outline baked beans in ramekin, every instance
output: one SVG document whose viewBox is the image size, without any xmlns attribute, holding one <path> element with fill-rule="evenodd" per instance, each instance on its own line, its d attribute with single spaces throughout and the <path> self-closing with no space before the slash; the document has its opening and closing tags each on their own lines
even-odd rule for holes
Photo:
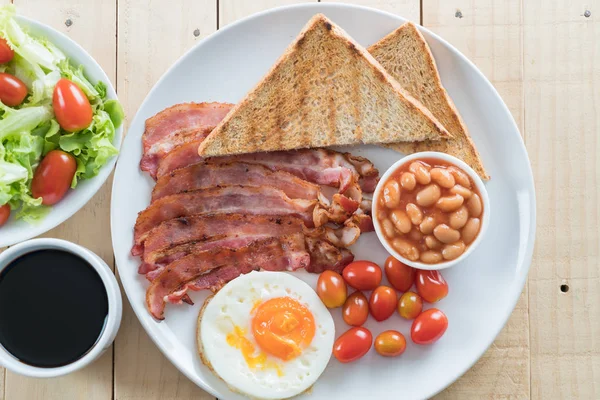
<svg viewBox="0 0 600 400">
<path fill-rule="evenodd" d="M 488 196 L 483 182 L 469 166 L 460 160 L 444 153 L 432 152 L 423 152 L 407 156 L 393 165 L 382 177 L 374 193 L 372 217 L 377 234 L 384 247 L 395 257 L 410 266 L 421 269 L 440 269 L 447 268 L 465 259 L 479 243 L 487 228 L 490 213 Z"/>
</svg>

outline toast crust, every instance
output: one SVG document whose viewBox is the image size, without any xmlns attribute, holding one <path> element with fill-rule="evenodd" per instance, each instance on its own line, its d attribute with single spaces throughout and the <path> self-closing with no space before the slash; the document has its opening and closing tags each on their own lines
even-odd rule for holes
<svg viewBox="0 0 600 400">
<path fill-rule="evenodd" d="M 202 157 L 304 148 L 369 143 L 388 143 L 429 139 L 434 140 L 444 139 L 450 136 L 447 131 L 431 112 L 416 100 L 362 47 L 322 14 L 317 14 L 312 18 L 293 42 L 265 76 L 231 111 L 202 143 L 198 152 Z"/>
<path fill-rule="evenodd" d="M 413 23 L 407 22 L 367 49 L 404 88 L 426 106 L 446 128 L 453 138 L 442 141 L 435 141 L 428 140 L 411 143 L 397 143 L 385 146 L 406 154 L 425 151 L 440 151 L 460 158 L 472 167 L 483 180 L 491 179 L 485 169 L 479 154 L 458 111 L 443 85 L 432 53 L 424 37 Z"/>
</svg>

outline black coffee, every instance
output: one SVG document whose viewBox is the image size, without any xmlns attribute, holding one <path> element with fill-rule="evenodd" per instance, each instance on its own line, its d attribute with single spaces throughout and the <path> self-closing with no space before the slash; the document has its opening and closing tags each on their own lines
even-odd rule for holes
<svg viewBox="0 0 600 400">
<path fill-rule="evenodd" d="M 0 274 L 0 344 L 10 353 L 24 363 L 39 367 L 58 367 L 74 362 L 87 353 L 97 341 L 103 329 L 108 312 L 108 302 L 106 290 L 100 277 L 90 264 L 81 258 L 71 253 L 58 250 L 41 250 L 26 254 L 10 263 Z"/>
</svg>

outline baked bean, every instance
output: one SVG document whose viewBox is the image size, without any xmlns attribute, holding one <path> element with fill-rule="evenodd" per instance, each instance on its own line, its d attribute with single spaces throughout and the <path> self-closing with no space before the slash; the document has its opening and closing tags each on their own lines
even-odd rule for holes
<svg viewBox="0 0 600 400">
<path fill-rule="evenodd" d="M 430 184 L 423 189 L 418 192 L 416 196 L 416 201 L 418 205 L 423 207 L 427 207 L 431 206 L 437 202 L 441 195 L 441 191 L 439 186 L 435 184 Z"/>
<path fill-rule="evenodd" d="M 420 256 L 419 250 L 408 241 L 403 239 L 397 238 L 392 243 L 392 247 L 402 256 L 412 261 L 418 260 Z"/>
<path fill-rule="evenodd" d="M 454 194 L 458 194 L 462 196 L 464 199 L 468 199 L 471 197 L 472 193 L 470 190 L 462 186 L 457 184 L 450 189 L 450 193 Z"/>
<path fill-rule="evenodd" d="M 380 220 L 383 220 L 387 218 L 387 213 L 383 210 L 378 210 L 377 214 L 377 218 Z"/>
<path fill-rule="evenodd" d="M 419 241 L 423 238 L 423 234 L 418 230 L 419 229 L 415 227 L 410 231 L 409 235 L 410 239 L 414 240 L 415 241 Z"/>
<path fill-rule="evenodd" d="M 422 253 L 421 252 L 420 260 L 425 263 L 432 264 L 440 262 L 443 258 L 441 253 L 437 251 L 433 251 L 429 250 Z"/>
<path fill-rule="evenodd" d="M 391 212 L 390 216 L 393 223 L 397 230 L 401 232 L 406 234 L 410 231 L 412 227 L 411 222 L 406 212 L 398 209 Z"/>
<path fill-rule="evenodd" d="M 420 231 L 424 234 L 428 235 L 432 233 L 437 224 L 436 220 L 433 217 L 429 216 L 425 217 L 423 221 L 419 226 Z"/>
<path fill-rule="evenodd" d="M 408 203 L 406 206 L 406 211 L 411 221 L 414 225 L 419 225 L 423 220 L 423 214 L 420 208 L 416 205 L 412 203 Z"/>
<path fill-rule="evenodd" d="M 396 236 L 393 223 L 390 219 L 385 219 L 381 221 L 381 226 L 384 233 L 388 238 L 392 238 Z"/>
<path fill-rule="evenodd" d="M 449 221 L 450 227 L 454 229 L 459 229 L 463 227 L 467 222 L 469 215 L 466 207 L 463 205 L 457 210 L 450 214 Z"/>
<path fill-rule="evenodd" d="M 437 168 L 432 168 L 430 172 L 431 179 L 440 186 L 447 189 L 452 188 L 455 184 L 455 179 L 451 173 L 447 169 Z"/>
<path fill-rule="evenodd" d="M 393 208 L 397 207 L 400 203 L 400 194 L 401 196 L 400 187 L 398 182 L 394 180 L 389 180 L 385 185 L 383 191 L 383 197 L 384 203 L 387 208 Z"/>
<path fill-rule="evenodd" d="M 479 218 L 470 218 L 462 230 L 461 233 L 463 240 L 466 244 L 470 244 L 476 237 L 479 232 L 481 223 Z"/>
<path fill-rule="evenodd" d="M 404 172 L 401 176 L 401 187 L 409 191 L 415 190 L 414 189 L 416 185 L 416 179 L 414 174 L 410 172 Z"/>
<path fill-rule="evenodd" d="M 478 217 L 481 215 L 483 207 L 482 204 L 480 197 L 476 194 L 473 194 L 467 203 L 467 206 L 469 213 L 472 217 Z"/>
<path fill-rule="evenodd" d="M 449 168 L 448 166 L 448 171 L 452 174 L 455 179 L 456 183 L 457 183 L 466 188 L 471 188 L 471 183 L 469 177 L 461 170 L 456 167 L 452 166 L 450 166 Z"/>
<path fill-rule="evenodd" d="M 461 256 L 464 252 L 466 247 L 464 243 L 461 241 L 454 243 L 445 245 L 442 251 L 442 255 L 445 260 L 453 260 Z"/>
<path fill-rule="evenodd" d="M 436 238 L 443 243 L 447 244 L 457 242 L 460 238 L 460 231 L 451 228 L 445 224 L 441 224 L 435 228 L 433 233 Z"/>
<path fill-rule="evenodd" d="M 432 235 L 429 235 L 425 237 L 425 243 L 428 248 L 433 250 L 434 249 L 438 249 L 442 248 L 443 244 Z"/>
<path fill-rule="evenodd" d="M 461 195 L 456 194 L 451 196 L 441 197 L 436 203 L 436 207 L 445 212 L 450 212 L 455 210 L 459 208 L 463 203 L 464 199 Z"/>
<path fill-rule="evenodd" d="M 422 185 L 429 184 L 431 181 L 431 176 L 427 167 L 421 162 L 415 161 L 410 164 L 409 169 L 415 176 L 417 182 Z"/>
</svg>

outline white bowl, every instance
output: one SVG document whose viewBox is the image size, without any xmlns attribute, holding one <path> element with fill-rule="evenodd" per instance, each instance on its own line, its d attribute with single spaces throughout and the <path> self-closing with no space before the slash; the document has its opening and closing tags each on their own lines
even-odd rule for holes
<svg viewBox="0 0 600 400">
<path fill-rule="evenodd" d="M 401 159 L 392 165 L 382 176 L 378 183 L 373 196 L 374 201 L 372 207 L 373 222 L 377 236 L 381 243 L 390 254 L 400 261 L 414 268 L 426 270 L 439 270 L 451 267 L 463 261 L 472 253 L 482 240 L 488 228 L 491 213 L 489 197 L 483 181 L 471 167 L 461 160 L 445 153 L 437 152 L 421 152 L 412 154 Z M 412 261 L 400 255 L 388 242 L 383 233 L 376 214 L 378 203 L 378 199 L 385 183 L 392 174 L 402 166 L 415 160 L 424 159 L 437 159 L 455 165 L 465 171 L 473 181 L 476 187 L 480 193 L 484 208 L 480 230 L 475 240 L 471 243 L 463 254 L 456 259 L 435 264 L 428 264 L 416 261 Z"/>
<path fill-rule="evenodd" d="M 50 211 L 43 219 L 36 223 L 30 224 L 22 220 L 16 220 L 14 216 L 15 212 L 11 213 L 11 217 L 0 229 L 0 247 L 8 246 L 37 236 L 57 226 L 68 219 L 86 204 L 102 186 L 109 176 L 117 160 L 117 155 L 106 163 L 95 177 L 80 181 L 75 190 L 69 190 L 64 198 L 58 203 L 52 207 Z M 116 93 L 108 77 L 97 62 L 78 44 L 65 35 L 44 24 L 19 16 L 17 20 L 19 24 L 27 28 L 29 32 L 37 37 L 45 37 L 65 53 L 71 62 L 75 65 L 82 65 L 87 78 L 94 84 L 102 80 L 107 86 L 107 99 L 117 99 Z M 113 144 L 119 150 L 123 133 L 123 124 L 116 131 Z"/>
<path fill-rule="evenodd" d="M 42 368 L 23 363 L 6 350 L 0 342 L 0 365 L 18 374 L 39 378 L 58 377 L 81 369 L 100 357 L 112 344 L 120 326 L 122 314 L 122 299 L 118 284 L 113 273 L 104 261 L 94 253 L 81 246 L 64 240 L 44 238 L 45 239 L 34 239 L 17 244 L 0 254 L 0 272 L 14 260 L 25 254 L 38 250 L 49 249 L 54 249 L 66 251 L 78 256 L 89 263 L 99 275 L 106 290 L 108 302 L 108 313 L 104 327 L 98 339 L 94 345 L 87 353 L 77 360 L 67 365 L 51 368 Z"/>
</svg>

